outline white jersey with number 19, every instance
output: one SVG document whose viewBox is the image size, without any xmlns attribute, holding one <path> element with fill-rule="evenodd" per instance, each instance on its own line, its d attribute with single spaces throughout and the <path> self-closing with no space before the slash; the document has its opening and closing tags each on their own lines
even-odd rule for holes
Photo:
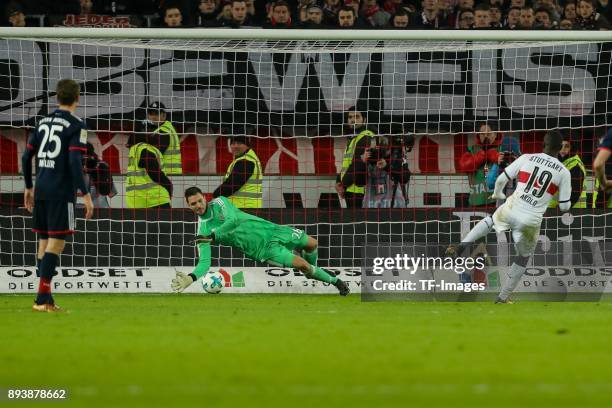
<svg viewBox="0 0 612 408">
<path fill-rule="evenodd" d="M 569 202 L 571 195 L 571 176 L 569 170 L 556 158 L 543 153 L 536 154 L 525 154 L 521 156 L 504 170 L 508 178 L 517 180 L 517 186 L 515 192 L 508 198 L 514 210 L 526 214 L 526 221 L 541 219 L 554 195 L 559 192 L 559 203 Z"/>
</svg>

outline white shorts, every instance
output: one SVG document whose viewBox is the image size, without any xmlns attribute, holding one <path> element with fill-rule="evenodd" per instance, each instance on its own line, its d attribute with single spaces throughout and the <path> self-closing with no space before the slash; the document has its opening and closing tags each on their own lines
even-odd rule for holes
<svg viewBox="0 0 612 408">
<path fill-rule="evenodd" d="M 513 239 L 517 252 L 520 256 L 525 257 L 532 255 L 534 252 L 538 241 L 542 219 L 541 218 L 525 212 L 513 205 L 512 200 L 508 200 L 503 204 L 494 212 L 493 217 L 494 227 L 497 232 L 501 232 L 511 230 Z"/>
</svg>

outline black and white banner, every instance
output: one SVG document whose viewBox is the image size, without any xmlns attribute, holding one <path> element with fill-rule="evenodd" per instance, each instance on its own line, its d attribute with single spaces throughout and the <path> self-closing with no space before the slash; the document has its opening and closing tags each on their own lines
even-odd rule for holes
<svg viewBox="0 0 612 408">
<path fill-rule="evenodd" d="M 107 129 L 115 122 L 140 120 L 149 101 L 162 101 L 171 112 L 173 122 L 197 123 L 228 128 L 250 126 L 283 126 L 290 132 L 292 127 L 319 127 L 319 134 L 334 133 L 342 122 L 342 111 L 352 106 L 367 111 L 369 124 L 379 124 L 381 133 L 391 128 L 434 132 L 446 129 L 469 131 L 474 120 L 498 119 L 502 129 L 522 130 L 610 123 L 607 105 L 612 99 L 610 88 L 610 43 L 586 43 L 555 45 L 546 47 L 521 45 L 482 49 L 464 42 L 434 52 L 436 44 L 421 43 L 421 51 L 393 52 L 380 41 L 381 52 L 360 52 L 358 44 L 346 43 L 346 52 L 301 51 L 298 41 L 291 52 L 258 51 L 255 43 L 251 52 L 236 52 L 227 47 L 216 52 L 149 49 L 144 42 L 141 48 L 38 42 L 23 40 L 0 40 L 0 124 L 19 126 L 33 123 L 38 115 L 46 113 L 54 104 L 53 91 L 60 78 L 72 78 L 83 84 L 84 94 L 77 115 L 86 118 L 91 128 Z"/>
</svg>

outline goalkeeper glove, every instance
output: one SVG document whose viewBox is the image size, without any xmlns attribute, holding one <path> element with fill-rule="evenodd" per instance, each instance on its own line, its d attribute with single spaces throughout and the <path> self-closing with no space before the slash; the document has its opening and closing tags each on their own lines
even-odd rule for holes
<svg viewBox="0 0 612 408">
<path fill-rule="evenodd" d="M 192 284 L 195 280 L 192 275 L 188 275 L 182 272 L 177 272 L 175 278 L 171 282 L 171 287 L 174 292 L 178 293 L 183 291 Z"/>
</svg>

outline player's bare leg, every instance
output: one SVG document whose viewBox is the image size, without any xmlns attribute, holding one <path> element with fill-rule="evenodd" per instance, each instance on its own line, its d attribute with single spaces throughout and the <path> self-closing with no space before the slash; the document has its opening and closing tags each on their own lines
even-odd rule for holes
<svg viewBox="0 0 612 408">
<path fill-rule="evenodd" d="M 328 272 L 317 266 L 309 263 L 303 258 L 299 256 L 295 256 L 292 262 L 292 267 L 301 271 L 308 278 L 313 279 L 332 284 L 337 288 L 341 296 L 345 296 L 349 294 L 350 290 L 348 286 L 345 282 L 338 278 L 329 274 Z"/>
<path fill-rule="evenodd" d="M 55 271 L 59 259 L 59 255 L 63 252 L 65 245 L 65 240 L 61 239 L 50 238 L 48 239 L 42 239 L 39 244 L 38 252 L 37 256 L 40 261 L 39 268 L 40 280 L 38 292 L 36 300 L 33 306 L 33 311 L 48 312 L 56 312 L 61 310 L 54 302 L 51 292 L 51 281 Z"/>
</svg>

